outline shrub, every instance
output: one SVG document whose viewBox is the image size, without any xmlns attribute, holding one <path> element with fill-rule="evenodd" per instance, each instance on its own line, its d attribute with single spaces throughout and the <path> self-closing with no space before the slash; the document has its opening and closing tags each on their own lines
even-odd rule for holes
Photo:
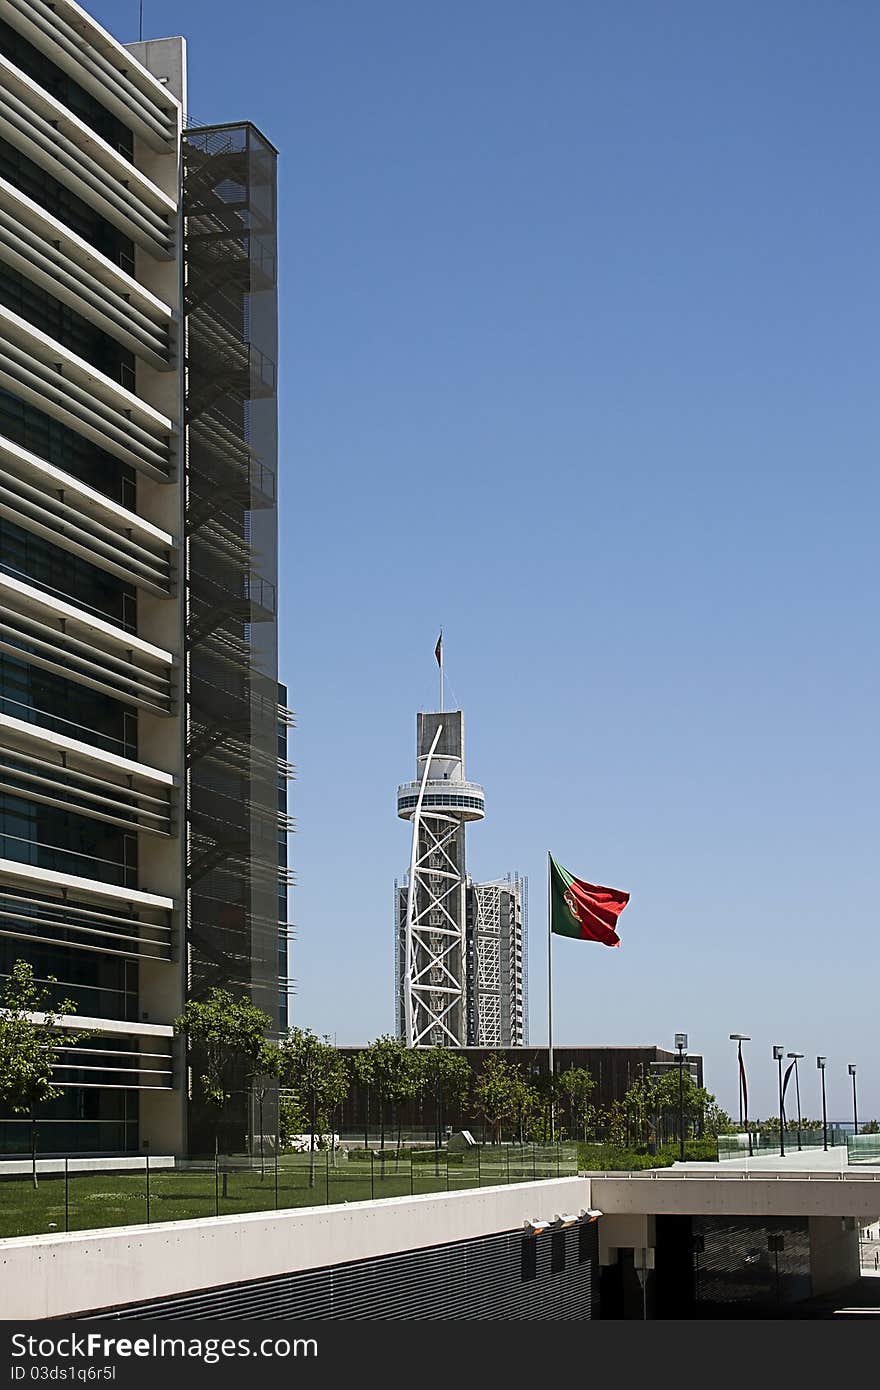
<svg viewBox="0 0 880 1390">
<path fill-rule="evenodd" d="M 670 1166 L 679 1160 L 679 1144 L 674 1141 L 661 1146 L 654 1155 L 647 1153 L 644 1146 L 631 1147 L 607 1144 L 578 1144 L 578 1165 L 580 1169 L 606 1171 L 637 1171 Z M 716 1140 L 708 1138 L 686 1140 L 685 1151 L 686 1161 L 715 1162 L 718 1156 Z"/>
</svg>

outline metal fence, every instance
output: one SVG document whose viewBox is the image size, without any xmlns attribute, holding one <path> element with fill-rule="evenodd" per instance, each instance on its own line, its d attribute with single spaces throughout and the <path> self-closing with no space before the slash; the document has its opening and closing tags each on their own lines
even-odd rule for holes
<svg viewBox="0 0 880 1390">
<path fill-rule="evenodd" d="M 217 1155 L 202 1159 L 152 1160 L 146 1157 L 119 1169 L 80 1159 L 37 1160 L 37 1186 L 29 1163 L 0 1164 L 0 1239 L 26 1235 L 87 1230 L 436 1193 L 575 1175 L 577 1171 L 577 1145 L 560 1144 L 552 1146 L 477 1146 L 461 1153 L 445 1150 L 359 1150 L 269 1154 L 262 1160 L 251 1155 Z"/>
<path fill-rule="evenodd" d="M 722 1160 L 758 1155 L 778 1153 L 780 1149 L 780 1134 L 777 1128 L 775 1131 L 753 1131 L 749 1134 L 742 1132 L 718 1136 L 718 1158 Z M 784 1132 L 783 1141 L 787 1153 L 813 1149 L 822 1149 L 824 1145 L 823 1130 L 786 1128 Z M 839 1124 L 827 1129 L 828 1149 L 847 1146 L 848 1138 L 845 1128 Z"/>
<path fill-rule="evenodd" d="M 880 1134 L 863 1134 L 851 1135 L 846 1137 L 847 1151 L 847 1163 L 853 1165 L 880 1165 Z"/>
</svg>

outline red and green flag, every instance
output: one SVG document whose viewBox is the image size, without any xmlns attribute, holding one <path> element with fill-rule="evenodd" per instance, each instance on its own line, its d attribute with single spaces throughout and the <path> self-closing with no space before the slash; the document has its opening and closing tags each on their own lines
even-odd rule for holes
<svg viewBox="0 0 880 1390">
<path fill-rule="evenodd" d="M 549 855 L 550 890 L 550 932 L 578 939 L 594 941 L 614 947 L 621 945 L 616 930 L 618 918 L 629 901 L 630 893 L 594 884 L 576 878 Z"/>
</svg>

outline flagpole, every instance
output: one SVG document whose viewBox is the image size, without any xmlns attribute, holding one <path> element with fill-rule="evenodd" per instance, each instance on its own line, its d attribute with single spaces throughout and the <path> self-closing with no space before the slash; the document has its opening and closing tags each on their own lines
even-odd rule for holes
<svg viewBox="0 0 880 1390">
<path fill-rule="evenodd" d="M 551 886 L 551 856 L 548 850 L 547 867 L 547 920 L 548 962 L 548 1057 L 550 1092 L 550 1133 L 551 1143 L 554 1142 L 555 1134 L 553 1088 L 554 1066 L 552 1019 L 552 929 Z"/>
</svg>

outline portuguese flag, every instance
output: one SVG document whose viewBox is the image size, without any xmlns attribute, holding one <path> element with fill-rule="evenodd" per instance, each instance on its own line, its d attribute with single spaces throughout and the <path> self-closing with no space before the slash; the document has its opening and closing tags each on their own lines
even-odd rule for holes
<svg viewBox="0 0 880 1390">
<path fill-rule="evenodd" d="M 551 932 L 577 939 L 595 941 L 610 946 L 620 946 L 620 940 L 615 930 L 619 916 L 629 901 L 629 893 L 589 883 L 575 877 L 549 855 Z"/>
</svg>

